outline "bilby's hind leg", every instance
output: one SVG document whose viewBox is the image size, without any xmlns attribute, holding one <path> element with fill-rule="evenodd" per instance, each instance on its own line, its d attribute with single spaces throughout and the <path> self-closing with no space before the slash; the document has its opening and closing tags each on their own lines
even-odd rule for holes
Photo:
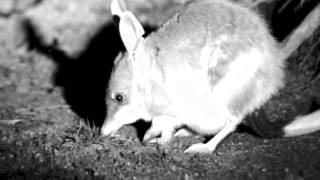
<svg viewBox="0 0 320 180">
<path fill-rule="evenodd" d="M 173 117 L 164 115 L 160 116 L 158 116 L 153 118 L 152 120 L 152 124 L 150 128 L 145 134 L 143 140 L 145 142 L 149 142 L 156 143 L 164 145 L 169 143 L 172 138 L 172 137 L 176 130 L 177 124 L 177 119 Z"/>
<path fill-rule="evenodd" d="M 221 131 L 220 131 L 210 140 L 206 143 L 199 143 L 191 145 L 191 146 L 184 151 L 186 153 L 210 153 L 214 151 L 221 141 L 223 141 L 228 135 L 234 131 L 241 122 L 242 120 L 242 118 L 237 118 L 239 117 L 232 116 L 226 123 L 226 124 Z"/>
</svg>

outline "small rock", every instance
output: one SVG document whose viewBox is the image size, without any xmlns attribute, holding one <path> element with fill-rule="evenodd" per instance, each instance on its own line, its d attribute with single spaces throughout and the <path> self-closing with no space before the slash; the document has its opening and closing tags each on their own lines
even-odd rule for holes
<svg viewBox="0 0 320 180">
<path fill-rule="evenodd" d="M 171 165 L 170 168 L 174 173 L 176 170 L 176 166 L 175 165 Z"/>
</svg>

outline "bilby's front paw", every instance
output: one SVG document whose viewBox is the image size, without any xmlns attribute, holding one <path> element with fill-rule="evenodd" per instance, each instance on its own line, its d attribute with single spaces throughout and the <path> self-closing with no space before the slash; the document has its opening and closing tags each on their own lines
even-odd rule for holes
<svg viewBox="0 0 320 180">
<path fill-rule="evenodd" d="M 143 141 L 144 142 L 156 143 L 158 144 L 165 145 L 169 144 L 172 137 L 172 133 L 170 132 L 166 129 L 165 130 L 157 128 L 153 128 L 151 127 L 146 133 L 144 136 Z M 161 137 L 158 137 L 159 136 Z"/>
<path fill-rule="evenodd" d="M 176 137 L 187 137 L 195 135 L 190 131 L 186 129 L 181 129 L 177 131 L 174 135 Z"/>
<path fill-rule="evenodd" d="M 194 144 L 192 145 L 183 152 L 188 153 L 212 153 L 214 150 L 215 149 L 211 147 L 206 144 L 200 143 L 196 143 L 198 144 Z"/>
<path fill-rule="evenodd" d="M 152 125 L 149 130 L 148 129 L 143 138 L 143 142 L 149 142 L 161 135 L 161 130 L 159 129 L 152 128 L 154 127 Z"/>
<path fill-rule="evenodd" d="M 152 124 L 151 126 L 145 134 L 143 140 L 145 142 L 151 142 L 160 144 L 164 145 L 169 143 L 175 131 L 175 123 L 174 125 L 175 120 L 174 118 L 167 116 L 157 116 L 152 119 Z"/>
<path fill-rule="evenodd" d="M 149 143 L 153 143 L 163 145 L 168 145 L 169 144 L 171 139 L 167 139 L 160 137 L 159 138 L 155 138 L 148 141 Z"/>
</svg>

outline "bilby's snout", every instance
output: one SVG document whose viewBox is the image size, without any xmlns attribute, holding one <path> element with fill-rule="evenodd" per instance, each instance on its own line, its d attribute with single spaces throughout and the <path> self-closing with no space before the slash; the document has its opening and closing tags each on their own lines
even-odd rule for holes
<svg viewBox="0 0 320 180">
<path fill-rule="evenodd" d="M 103 136 L 114 136 L 118 130 L 123 126 L 118 123 L 117 123 L 110 119 L 106 119 L 101 129 L 100 135 L 101 134 Z"/>
<path fill-rule="evenodd" d="M 140 109 L 135 105 L 125 105 L 127 106 L 123 106 L 117 110 L 114 114 L 108 114 L 108 116 L 105 121 L 102 127 L 100 132 L 102 136 L 114 136 L 119 129 L 124 126 L 127 125 L 131 124 L 141 119 L 143 119 L 147 121 L 151 119 L 150 117 L 146 115 L 147 113 Z"/>
</svg>

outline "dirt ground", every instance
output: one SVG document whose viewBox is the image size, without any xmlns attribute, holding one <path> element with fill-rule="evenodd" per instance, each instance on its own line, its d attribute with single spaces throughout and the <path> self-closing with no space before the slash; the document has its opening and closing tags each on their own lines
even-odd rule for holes
<svg viewBox="0 0 320 180">
<path fill-rule="evenodd" d="M 37 91 L 26 93 L 16 93 L 9 86 L 0 90 L 0 179 L 7 179 L 183 179 L 187 180 L 196 179 L 296 179 L 320 179 L 320 132 L 293 138 L 276 138 L 270 139 L 259 137 L 247 128 L 241 128 L 236 132 L 232 134 L 220 145 L 215 153 L 203 155 L 199 154 L 184 154 L 183 150 L 192 143 L 205 140 L 199 137 L 176 138 L 168 147 L 159 146 L 154 144 L 142 144 L 139 140 L 135 128 L 131 126 L 123 128 L 117 137 L 99 137 L 96 132 L 83 124 L 81 119 L 66 102 L 60 90 L 56 89 L 51 92 Z M 319 107 L 320 101 L 320 58 L 320 31 L 308 40 L 288 61 L 287 85 L 263 107 L 255 112 L 255 118 L 263 118 L 275 122 L 287 122 L 297 115 L 307 113 Z"/>
</svg>

